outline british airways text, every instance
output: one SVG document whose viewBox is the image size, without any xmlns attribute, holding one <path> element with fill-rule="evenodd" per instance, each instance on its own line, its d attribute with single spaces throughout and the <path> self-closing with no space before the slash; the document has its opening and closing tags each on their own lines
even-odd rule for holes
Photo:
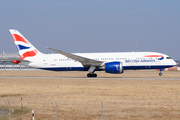
<svg viewBox="0 0 180 120">
<path fill-rule="evenodd" d="M 130 63 L 135 62 L 133 63 L 140 62 L 155 62 L 155 60 L 125 60 L 125 63 Z"/>
</svg>

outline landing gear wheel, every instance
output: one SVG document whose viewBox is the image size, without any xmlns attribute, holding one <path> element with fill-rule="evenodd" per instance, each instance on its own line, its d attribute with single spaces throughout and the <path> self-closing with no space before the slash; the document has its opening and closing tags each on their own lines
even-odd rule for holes
<svg viewBox="0 0 180 120">
<path fill-rule="evenodd" d="M 162 76 L 162 73 L 160 71 L 159 76 Z"/>
<path fill-rule="evenodd" d="M 97 74 L 93 73 L 89 73 L 88 72 L 87 77 L 97 77 Z"/>
</svg>

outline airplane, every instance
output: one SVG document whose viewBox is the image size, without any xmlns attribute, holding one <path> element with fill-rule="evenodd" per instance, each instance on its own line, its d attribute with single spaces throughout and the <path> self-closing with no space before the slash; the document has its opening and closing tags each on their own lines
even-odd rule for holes
<svg viewBox="0 0 180 120">
<path fill-rule="evenodd" d="M 114 52 L 92 53 L 68 53 L 60 50 L 49 48 L 47 49 L 49 49 L 58 53 L 59 54 L 46 54 L 42 53 L 35 48 L 20 32 L 14 29 L 9 29 L 10 32 L 17 47 L 20 57 L 12 60 L 13 63 L 40 69 L 54 71 L 89 71 L 89 72 L 86 77 L 97 77 L 97 75 L 94 71 L 105 71 L 106 73 L 117 74 L 121 74 L 126 70 L 131 70 L 160 69 L 159 76 L 162 76 L 161 70 L 162 71 L 166 68 L 172 67 L 176 65 L 176 63 L 172 58 L 165 54 L 154 52 Z"/>
</svg>

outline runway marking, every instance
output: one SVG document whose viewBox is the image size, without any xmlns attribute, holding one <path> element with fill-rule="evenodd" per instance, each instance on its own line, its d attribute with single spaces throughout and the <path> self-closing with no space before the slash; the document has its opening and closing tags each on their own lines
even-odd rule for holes
<svg viewBox="0 0 180 120">
<path fill-rule="evenodd" d="M 121 78 L 115 77 L 99 77 L 95 78 L 81 77 L 32 77 L 18 76 L 0 76 L 0 78 L 29 78 L 40 79 L 44 78 L 42 79 L 53 79 L 51 78 L 56 79 L 152 79 L 167 80 L 171 79 L 176 80 L 180 80 L 180 78 L 160 78 L 162 77 L 156 78 L 133 78 L 119 77 Z"/>
</svg>

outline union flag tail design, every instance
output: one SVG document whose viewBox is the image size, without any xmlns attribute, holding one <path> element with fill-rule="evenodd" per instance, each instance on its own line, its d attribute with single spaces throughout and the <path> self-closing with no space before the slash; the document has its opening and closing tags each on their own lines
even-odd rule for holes
<svg viewBox="0 0 180 120">
<path fill-rule="evenodd" d="M 19 31 L 12 29 L 9 30 L 12 36 L 16 46 L 17 46 L 18 51 L 21 58 L 19 59 L 23 59 L 27 57 L 33 57 L 37 55 L 39 53 L 41 53 L 25 38 Z"/>
</svg>

